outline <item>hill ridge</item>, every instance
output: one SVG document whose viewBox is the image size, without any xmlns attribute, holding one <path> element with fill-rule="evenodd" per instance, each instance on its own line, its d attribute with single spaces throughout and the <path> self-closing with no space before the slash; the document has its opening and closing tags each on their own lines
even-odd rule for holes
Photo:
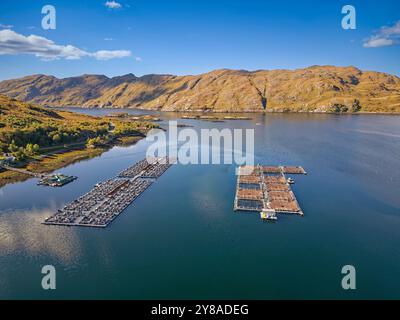
<svg viewBox="0 0 400 320">
<path fill-rule="evenodd" d="M 255 112 L 400 112 L 400 78 L 383 72 L 363 71 L 353 66 L 342 67 L 330 66 L 311 66 L 306 68 L 293 70 L 258 70 L 254 71 L 227 69 L 220 69 L 197 75 L 187 75 L 181 76 L 166 74 L 151 74 L 138 77 L 131 73 L 113 77 L 86 74 L 81 76 L 62 78 L 40 74 L 0 82 L 0 93 L 16 99 L 48 106 L 115 107 L 126 107 L 167 111 Z"/>
</svg>

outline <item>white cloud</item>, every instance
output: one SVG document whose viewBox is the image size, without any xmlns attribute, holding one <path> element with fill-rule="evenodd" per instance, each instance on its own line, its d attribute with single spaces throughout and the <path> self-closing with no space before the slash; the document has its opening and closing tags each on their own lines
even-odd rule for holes
<svg viewBox="0 0 400 320">
<path fill-rule="evenodd" d="M 398 39 L 400 38 L 400 21 L 399 21 L 392 26 L 384 26 L 379 29 L 379 31 L 364 41 L 363 46 L 367 48 L 375 48 L 380 47 L 391 46 L 399 43 Z"/>
<path fill-rule="evenodd" d="M 129 57 L 132 53 L 127 50 L 115 50 L 111 51 L 107 50 L 102 50 L 95 52 L 90 52 L 83 50 L 71 45 L 59 45 L 48 39 L 40 36 L 34 35 L 25 36 L 8 29 L 0 30 L 0 55 L 8 55 L 31 54 L 43 60 L 54 60 L 58 59 L 75 60 L 85 57 L 92 57 L 98 60 L 107 60 L 116 58 Z"/>
<path fill-rule="evenodd" d="M 140 57 L 135 57 L 135 59 L 137 62 L 141 62 L 142 60 L 142 58 Z"/>
<path fill-rule="evenodd" d="M 394 40 L 388 39 L 387 38 L 371 37 L 363 44 L 364 47 L 369 48 L 375 48 L 379 47 L 390 46 L 394 44 Z"/>
<path fill-rule="evenodd" d="M 56 44 L 52 41 L 40 36 L 33 35 L 25 36 L 17 33 L 11 30 L 0 30 L 0 54 L 8 54 L 12 55 L 19 54 L 32 54 L 36 56 L 47 60 L 63 58 L 68 59 L 78 59 L 86 55 L 86 52 L 70 45 L 65 46 Z"/>
<path fill-rule="evenodd" d="M 110 9 L 118 9 L 122 7 L 123 6 L 119 3 L 113 0 L 114 1 L 107 1 L 104 5 Z"/>
<path fill-rule="evenodd" d="M 104 41 L 114 41 L 115 39 L 114 38 L 110 38 L 106 37 L 105 39 L 104 37 Z"/>
<path fill-rule="evenodd" d="M 400 34 L 400 21 L 398 21 L 394 26 L 390 27 L 385 26 L 381 28 L 381 33 L 388 36 L 399 36 Z"/>
<path fill-rule="evenodd" d="M 108 60 L 116 58 L 120 58 L 127 57 L 131 56 L 131 52 L 127 50 L 117 50 L 111 51 L 105 50 L 101 50 L 92 54 L 90 54 L 98 60 Z"/>
</svg>

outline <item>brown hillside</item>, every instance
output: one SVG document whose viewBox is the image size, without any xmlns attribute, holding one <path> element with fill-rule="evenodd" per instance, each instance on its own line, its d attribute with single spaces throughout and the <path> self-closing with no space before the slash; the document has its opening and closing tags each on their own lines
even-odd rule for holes
<svg viewBox="0 0 400 320">
<path fill-rule="evenodd" d="M 126 107 L 172 111 L 254 112 L 270 111 L 305 112 L 400 112 L 400 78 L 389 74 L 376 72 L 364 72 L 354 67 L 315 66 L 292 71 L 288 70 L 258 71 L 253 72 L 229 70 L 218 70 L 195 76 L 149 75 L 138 77 L 131 74 L 119 77 L 109 78 L 103 75 L 85 75 L 78 77 L 59 79 L 52 76 L 36 75 L 0 82 L 0 93 L 25 101 L 52 106 L 115 107 Z"/>
</svg>

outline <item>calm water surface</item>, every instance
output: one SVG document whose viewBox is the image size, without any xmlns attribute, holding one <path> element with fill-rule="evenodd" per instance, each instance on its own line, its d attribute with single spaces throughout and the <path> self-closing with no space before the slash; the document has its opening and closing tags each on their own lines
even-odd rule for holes
<svg viewBox="0 0 400 320">
<path fill-rule="evenodd" d="M 64 173 L 79 176 L 78 180 L 60 189 L 39 187 L 34 179 L 0 188 L 0 298 L 84 298 L 167 299 L 181 298 L 232 299 L 330 298 L 341 299 L 364 298 L 400 298 L 400 169 L 400 116 L 260 115 L 251 120 L 219 123 L 190 120 L 178 120 L 197 128 L 254 128 L 256 137 L 256 160 L 261 163 L 303 165 L 308 172 L 307 176 L 297 177 L 293 187 L 306 217 L 281 216 L 276 224 L 263 224 L 257 214 L 236 213 L 232 210 L 235 191 L 235 167 L 227 165 L 173 166 L 105 230 L 46 226 L 40 223 L 59 208 L 88 191 L 98 182 L 114 176 L 125 168 L 144 157 L 148 143 L 144 140 L 128 148 L 116 147 L 97 158 L 77 163 L 60 170 Z M 341 289 L 341 267 L 349 263 L 357 268 L 357 290 L 350 292 Z M 41 289 L 41 267 L 48 264 L 55 265 L 57 272 L 57 290 L 49 292 Z M 110 112 L 106 110 L 95 111 L 78 111 L 98 114 Z M 175 114 L 161 114 L 166 119 L 174 119 Z"/>
</svg>

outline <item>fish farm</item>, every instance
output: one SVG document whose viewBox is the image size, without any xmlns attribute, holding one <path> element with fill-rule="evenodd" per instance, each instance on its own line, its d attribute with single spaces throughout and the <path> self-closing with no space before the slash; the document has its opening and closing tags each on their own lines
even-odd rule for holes
<svg viewBox="0 0 400 320">
<path fill-rule="evenodd" d="M 79 226 L 105 228 L 119 215 L 174 163 L 167 158 L 157 158 L 149 160 L 145 159 L 137 163 L 123 171 L 116 177 L 97 184 L 92 190 L 70 203 L 60 210 L 54 215 L 46 219 L 43 223 L 48 225 Z"/>
<path fill-rule="evenodd" d="M 259 212 L 262 219 L 269 220 L 276 220 L 276 213 L 295 214 L 303 216 L 304 214 L 290 186 L 295 182 L 292 178 L 287 178 L 286 175 L 290 175 L 307 174 L 305 170 L 301 167 L 285 166 L 265 166 L 259 165 L 257 166 L 244 166 L 240 167 L 237 182 L 236 193 L 234 207 L 234 211 L 248 211 Z"/>
</svg>

